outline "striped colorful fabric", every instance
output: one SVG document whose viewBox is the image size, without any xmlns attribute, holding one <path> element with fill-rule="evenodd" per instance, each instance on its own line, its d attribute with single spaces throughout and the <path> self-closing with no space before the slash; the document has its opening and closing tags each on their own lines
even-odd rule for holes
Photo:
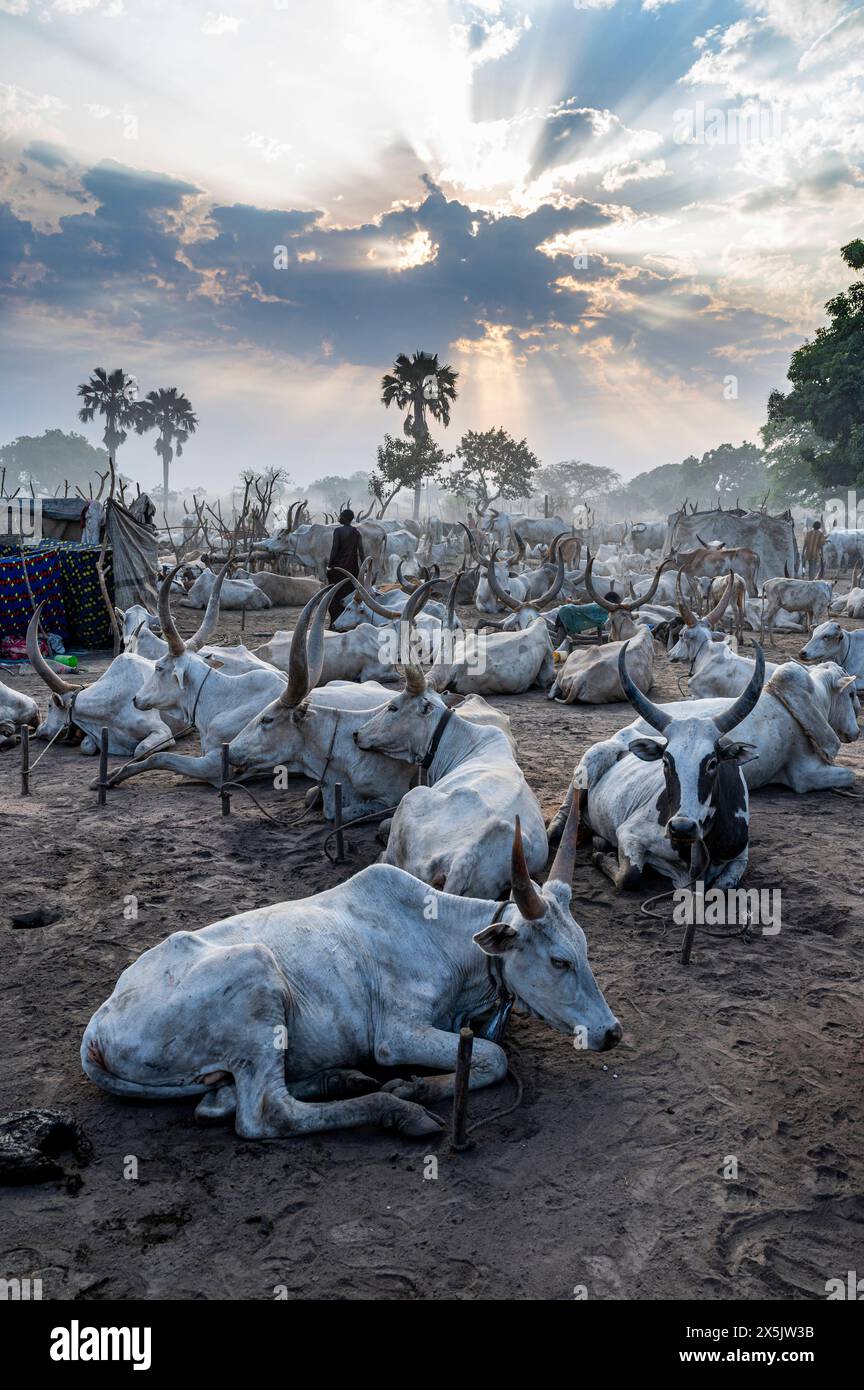
<svg viewBox="0 0 864 1390">
<path fill-rule="evenodd" d="M 64 599 L 72 646 L 83 649 L 106 648 L 112 646 L 112 632 L 98 579 L 97 564 L 100 549 L 73 542 L 58 542 L 58 546 L 63 577 Z M 107 549 L 105 563 L 107 588 L 112 601 L 114 590 L 110 547 Z"/>
<path fill-rule="evenodd" d="M 70 635 L 64 599 L 64 582 L 60 556 L 57 548 L 43 546 L 25 549 L 23 564 L 20 550 L 0 551 L 0 636 L 24 637 L 33 611 L 28 583 L 36 604 L 46 600 L 43 616 L 46 631 L 57 633 L 66 644 Z"/>
<path fill-rule="evenodd" d="M 76 542 L 44 539 L 39 545 L 25 549 L 27 572 L 37 605 L 43 597 L 49 600 L 43 612 L 44 630 L 58 634 L 67 646 L 82 649 L 102 649 L 112 646 L 112 634 L 98 579 L 97 564 L 99 548 Z M 20 550 L 0 551 L 0 635 L 21 637 L 25 634 L 32 610 L 22 567 Z M 109 594 L 114 597 L 110 547 L 106 555 L 106 578 Z"/>
</svg>

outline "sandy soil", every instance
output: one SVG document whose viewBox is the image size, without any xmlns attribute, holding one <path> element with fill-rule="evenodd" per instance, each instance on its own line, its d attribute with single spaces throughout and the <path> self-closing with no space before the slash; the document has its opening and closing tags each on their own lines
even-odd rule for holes
<svg viewBox="0 0 864 1390">
<path fill-rule="evenodd" d="M 570 1298 L 580 1284 L 596 1299 L 824 1298 L 825 1280 L 864 1267 L 861 1032 L 864 881 L 860 809 L 828 792 L 801 798 L 781 788 L 758 792 L 752 802 L 750 886 L 782 889 L 781 935 L 721 942 L 698 935 L 690 969 L 679 964 L 680 931 L 639 915 L 644 893 L 617 897 L 581 850 L 574 882 L 574 913 L 587 931 L 594 971 L 626 1032 L 614 1053 L 588 1056 L 539 1023 L 516 1020 L 508 1041 L 524 1089 L 521 1106 L 479 1130 L 474 1151 L 450 1158 L 445 1141 L 400 1140 L 377 1132 L 340 1133 L 275 1144 L 244 1143 L 229 1129 L 196 1127 L 190 1102 L 138 1104 L 103 1095 L 79 1070 L 78 1047 L 86 1022 L 130 960 L 175 929 L 194 929 L 231 912 L 312 893 L 345 879 L 377 856 L 374 830 L 351 832 L 349 861 L 334 867 L 322 855 L 323 823 L 311 816 L 289 833 L 271 824 L 242 795 L 223 821 L 215 791 L 155 773 L 117 788 L 106 811 L 96 807 L 94 760 L 55 745 L 34 773 L 32 798 L 19 799 L 17 754 L 0 754 L 0 839 L 5 870 L 0 929 L 2 1015 L 0 1113 L 31 1106 L 61 1106 L 81 1122 L 94 1147 L 93 1160 L 68 1182 L 1 1190 L 0 1276 L 41 1275 L 46 1299 L 270 1299 L 280 1287 L 292 1298 Z M 630 720 L 629 707 L 554 706 L 535 693 L 497 701 L 510 715 L 526 775 L 547 811 L 555 810 L 584 748 Z M 59 907 L 61 919 L 41 929 L 12 929 L 9 914 L 35 906 Z M 511 1082 L 472 1098 L 471 1119 L 493 1114 L 513 1100 Z M 274 610 L 247 620 L 249 645 L 297 616 Z M 305 782 L 284 793 L 255 790 L 279 816 L 301 808 Z M 675 698 L 679 671 L 660 658 L 654 698 Z M 864 770 L 864 741 L 843 749 L 839 761 Z M 123 918 L 128 894 L 138 898 L 138 920 Z M 728 1156 L 738 1159 L 737 1181 L 723 1178 Z M 430 1153 L 438 1157 L 438 1178 L 427 1178 Z M 42 697 L 36 679 L 12 680 Z M 238 631 L 237 615 L 224 615 L 224 631 Z M 779 639 L 788 654 L 800 643 Z"/>
</svg>

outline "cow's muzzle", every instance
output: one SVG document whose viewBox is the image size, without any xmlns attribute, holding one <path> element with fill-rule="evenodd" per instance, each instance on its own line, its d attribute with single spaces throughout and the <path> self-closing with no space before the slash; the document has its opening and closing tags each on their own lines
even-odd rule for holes
<svg viewBox="0 0 864 1390">
<path fill-rule="evenodd" d="M 682 816 L 674 816 L 667 823 L 666 830 L 671 840 L 686 843 L 692 843 L 699 839 L 701 834 L 700 828 L 696 821 Z"/>
</svg>

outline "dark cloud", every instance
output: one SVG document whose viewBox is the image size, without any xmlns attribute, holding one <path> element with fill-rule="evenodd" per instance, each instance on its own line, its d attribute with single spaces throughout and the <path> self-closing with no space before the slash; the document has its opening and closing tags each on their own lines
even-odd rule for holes
<svg viewBox="0 0 864 1390">
<path fill-rule="evenodd" d="M 396 208 L 361 226 L 338 228 L 315 209 L 263 209 L 245 204 L 217 205 L 205 213 L 202 191 L 190 183 L 108 162 L 86 171 L 80 183 L 97 207 L 61 218 L 58 233 L 42 233 L 5 210 L 0 216 L 0 269 L 10 297 L 100 319 L 119 333 L 132 330 L 152 341 L 236 343 L 315 360 L 379 366 L 397 351 L 424 345 L 444 353 L 455 340 L 483 338 L 489 323 L 515 335 L 542 332 L 533 342 L 552 346 L 560 330 L 579 326 L 579 350 L 598 337 L 610 338 L 621 351 L 640 354 L 659 375 L 718 371 L 715 353 L 729 343 L 748 342 L 783 325 L 753 310 L 712 311 L 709 296 L 676 274 L 592 254 L 583 289 L 569 252 L 551 256 L 538 250 L 540 245 L 576 232 L 590 246 L 591 232 L 609 226 L 616 214 L 586 199 L 564 208 L 544 206 L 525 216 L 491 216 L 448 198 L 427 178 L 417 206 Z M 400 248 L 436 246 L 435 257 L 404 270 L 395 269 Z M 278 247 L 287 247 L 287 266 L 278 269 L 274 262 Z M 606 300 L 595 298 L 605 284 Z M 611 283 L 620 278 L 622 296 Z"/>
<path fill-rule="evenodd" d="M 23 154 L 27 157 L 50 170 L 66 167 L 69 163 L 66 153 L 58 145 L 45 141 L 34 141 L 24 149 Z"/>
</svg>

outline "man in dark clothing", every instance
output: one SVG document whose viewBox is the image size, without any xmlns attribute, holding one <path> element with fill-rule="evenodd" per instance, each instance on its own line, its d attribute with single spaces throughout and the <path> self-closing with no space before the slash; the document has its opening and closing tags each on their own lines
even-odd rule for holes
<svg viewBox="0 0 864 1390">
<path fill-rule="evenodd" d="M 340 514 L 339 520 L 340 524 L 335 528 L 327 573 L 328 582 L 335 583 L 344 578 L 335 571 L 341 569 L 356 576 L 364 559 L 364 551 L 361 533 L 352 525 L 354 514 L 350 509 L 344 509 Z M 346 602 L 351 595 L 351 591 L 346 589 L 335 594 L 328 605 L 331 628 L 344 608 Z"/>
</svg>

